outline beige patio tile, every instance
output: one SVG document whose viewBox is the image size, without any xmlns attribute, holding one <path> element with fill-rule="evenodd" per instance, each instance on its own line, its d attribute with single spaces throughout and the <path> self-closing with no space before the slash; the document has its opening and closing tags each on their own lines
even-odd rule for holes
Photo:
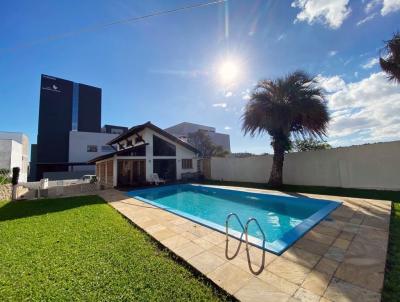
<svg viewBox="0 0 400 302">
<path fill-rule="evenodd" d="M 167 229 L 166 228 L 166 227 L 160 224 L 157 224 L 153 225 L 145 229 L 147 233 L 151 234 L 155 234 L 154 233 L 159 231 Z"/>
<path fill-rule="evenodd" d="M 337 228 L 329 227 L 326 226 L 321 223 L 312 229 L 314 230 L 314 231 L 319 233 L 333 237 L 337 237 L 338 236 L 340 231 Z"/>
<path fill-rule="evenodd" d="M 212 245 L 211 247 L 207 249 L 209 251 L 220 257 L 225 259 L 226 257 L 226 253 L 225 249 L 218 245 Z M 228 258 L 227 260 L 229 260 Z"/>
<path fill-rule="evenodd" d="M 225 290 L 230 293 L 234 293 L 246 284 L 250 279 L 254 278 L 254 276 L 247 272 L 228 262 L 226 262 L 207 275 L 208 277 Z"/>
<path fill-rule="evenodd" d="M 284 301 L 288 301 L 291 295 L 284 293 L 275 287 L 265 282 L 264 282 L 257 278 L 252 278 L 249 282 L 237 291 L 235 295 L 240 301 L 244 302 L 251 301 L 251 302 L 256 301 L 272 301 L 277 302 Z"/>
<path fill-rule="evenodd" d="M 292 247 L 282 254 L 281 256 L 287 259 L 305 266 L 310 268 L 314 267 L 321 257 L 320 255 L 317 255 L 302 249 L 294 247 Z"/>
<path fill-rule="evenodd" d="M 354 234 L 358 233 L 359 229 L 360 229 L 360 225 L 348 223 L 343 227 L 343 231 L 346 232 L 352 233 Z"/>
<path fill-rule="evenodd" d="M 341 249 L 346 250 L 350 244 L 350 241 L 348 240 L 343 239 L 339 238 L 338 239 L 337 238 L 333 244 L 334 247 L 337 247 Z"/>
<path fill-rule="evenodd" d="M 313 241 L 305 238 L 301 238 L 300 240 L 295 243 L 294 247 L 300 248 L 315 254 L 322 255 L 323 255 L 328 251 L 329 247 L 329 245 L 318 242 Z"/>
<path fill-rule="evenodd" d="M 310 230 L 304 237 L 304 238 L 318 242 L 320 242 L 329 245 L 333 243 L 334 241 L 336 237 L 335 237 L 328 235 L 323 234 L 313 230 Z"/>
<path fill-rule="evenodd" d="M 204 250 L 204 249 L 192 242 L 190 242 L 186 244 L 175 250 L 174 251 L 176 254 L 186 260 L 187 260 L 203 252 Z"/>
<path fill-rule="evenodd" d="M 335 246 L 331 246 L 325 254 L 324 256 L 327 258 L 334 260 L 338 262 L 342 262 L 344 258 L 345 254 L 345 250 L 344 250 L 340 248 Z"/>
<path fill-rule="evenodd" d="M 193 241 L 193 242 L 202 247 L 202 248 L 207 250 L 208 249 L 214 246 L 214 244 L 209 241 L 202 238 L 198 238 L 191 241 Z"/>
<path fill-rule="evenodd" d="M 220 244 L 221 242 L 225 242 L 226 238 L 227 237 L 223 234 L 216 231 L 213 232 L 207 235 L 202 237 L 204 239 L 211 242 L 212 243 L 216 245 Z"/>
<path fill-rule="evenodd" d="M 202 237 L 212 233 L 212 232 L 216 232 L 208 228 L 204 227 L 200 225 L 194 224 L 188 231 L 192 233 L 197 236 Z"/>
<path fill-rule="evenodd" d="M 364 263 L 364 262 L 373 264 L 376 263 L 384 262 L 386 258 L 386 246 L 372 244 L 363 240 L 357 240 L 357 238 L 352 241 L 346 253 L 345 262 L 357 264 L 358 263 Z"/>
<path fill-rule="evenodd" d="M 225 263 L 227 261 L 223 259 L 208 251 L 205 251 L 201 253 L 197 255 L 196 255 L 188 260 L 189 263 L 201 272 L 206 275 L 213 271 L 218 267 Z"/>
<path fill-rule="evenodd" d="M 378 293 L 356 286 L 344 281 L 334 278 L 333 278 L 326 291 L 324 297 L 332 301 L 339 302 L 379 302 L 381 297 Z"/>
<path fill-rule="evenodd" d="M 177 235 L 176 233 L 171 230 L 166 228 L 167 229 L 163 229 L 155 232 L 151 235 L 159 241 L 161 241 L 170 237 Z"/>
<path fill-rule="evenodd" d="M 354 238 L 355 234 L 356 233 L 353 233 L 342 231 L 338 237 L 336 238 L 350 241 Z"/>
<path fill-rule="evenodd" d="M 306 267 L 288 260 L 282 257 L 280 257 L 271 263 L 267 268 L 267 270 L 291 282 L 299 285 L 303 282 L 307 275 L 310 271 L 310 269 Z"/>
<path fill-rule="evenodd" d="M 185 231 L 181 233 L 182 236 L 192 241 L 198 239 L 199 239 L 199 237 L 195 235 L 194 234 L 187 231 Z"/>
<path fill-rule="evenodd" d="M 361 226 L 355 238 L 354 237 L 354 241 L 359 241 L 364 243 L 378 246 L 382 247 L 386 247 L 388 243 L 388 239 L 389 235 L 387 231 L 382 230 L 369 227 Z"/>
<path fill-rule="evenodd" d="M 331 275 L 335 272 L 340 263 L 334 260 L 327 258 L 323 257 L 316 266 L 315 269 L 315 270 Z"/>
<path fill-rule="evenodd" d="M 372 216 L 366 215 L 362 223 L 362 225 L 365 225 L 370 226 L 384 230 L 388 230 L 389 228 L 389 218 L 382 217 L 376 216 Z"/>
<path fill-rule="evenodd" d="M 317 302 L 320 300 L 320 296 L 313 293 L 303 288 L 299 288 L 293 297 L 296 299 L 297 299 L 302 302 Z"/>
<path fill-rule="evenodd" d="M 299 286 L 284 279 L 266 270 L 262 270 L 264 271 L 256 277 L 270 284 L 285 293 L 292 295 L 296 292 L 299 287 Z"/>
<path fill-rule="evenodd" d="M 328 285 L 332 276 L 315 270 L 314 270 L 309 273 L 301 286 L 306 289 L 315 294 L 319 296 L 322 296 Z"/>
<path fill-rule="evenodd" d="M 173 236 L 161 241 L 162 244 L 168 248 L 173 251 L 176 249 L 181 247 L 182 246 L 186 245 L 191 242 L 190 240 L 178 234 L 178 235 Z"/>
<path fill-rule="evenodd" d="M 245 245 L 243 245 L 244 252 L 242 252 L 237 256 L 240 258 L 247 261 L 249 260 L 251 263 L 259 267 L 261 267 L 263 263 L 265 267 L 267 266 L 273 261 L 279 257 L 271 253 L 255 247 L 251 246 L 249 247 L 249 251 L 248 255 L 245 249 Z"/>
<path fill-rule="evenodd" d="M 368 289 L 372 291 L 379 292 L 382 290 L 384 278 L 384 263 L 372 264 L 373 263 L 367 264 L 369 262 L 361 263 L 361 259 L 358 264 L 354 264 L 345 262 L 340 265 L 335 274 L 335 278 L 336 277 L 355 285 Z"/>
</svg>

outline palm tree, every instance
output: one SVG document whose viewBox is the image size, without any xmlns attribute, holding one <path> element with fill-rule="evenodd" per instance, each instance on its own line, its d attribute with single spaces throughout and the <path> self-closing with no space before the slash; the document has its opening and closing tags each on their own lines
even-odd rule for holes
<svg viewBox="0 0 400 302">
<path fill-rule="evenodd" d="M 282 173 L 285 151 L 290 149 L 290 136 L 307 138 L 308 137 L 321 138 L 326 135 L 327 126 L 329 121 L 329 116 L 323 90 L 317 84 L 316 80 L 304 72 L 297 71 L 284 77 L 273 80 L 262 80 L 256 86 L 245 109 L 242 119 L 243 120 L 242 129 L 245 135 L 249 133 L 251 135 L 267 133 L 271 136 L 272 140 L 271 144 L 274 150 L 273 163 L 269 181 L 270 186 L 278 187 L 282 185 Z"/>
<path fill-rule="evenodd" d="M 380 57 L 380 65 L 383 71 L 384 71 L 389 75 L 389 79 L 400 83 L 400 34 L 399 32 L 394 35 L 392 39 L 386 42 L 386 46 L 385 49 L 387 54 L 384 58 Z"/>
</svg>

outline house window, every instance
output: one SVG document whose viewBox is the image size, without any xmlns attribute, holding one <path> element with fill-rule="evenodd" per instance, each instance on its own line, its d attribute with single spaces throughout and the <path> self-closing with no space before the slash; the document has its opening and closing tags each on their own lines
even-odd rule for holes
<svg viewBox="0 0 400 302">
<path fill-rule="evenodd" d="M 87 152 L 97 152 L 97 145 L 87 145 Z"/>
<path fill-rule="evenodd" d="M 102 145 L 104 146 L 101 146 L 101 152 L 112 152 L 115 150 L 110 146 L 106 145 Z"/>
<path fill-rule="evenodd" d="M 192 163 L 192 159 L 182 159 L 182 169 L 192 169 L 193 167 Z"/>
<path fill-rule="evenodd" d="M 176 156 L 176 146 L 154 135 L 153 136 L 153 155 L 156 156 Z"/>
</svg>

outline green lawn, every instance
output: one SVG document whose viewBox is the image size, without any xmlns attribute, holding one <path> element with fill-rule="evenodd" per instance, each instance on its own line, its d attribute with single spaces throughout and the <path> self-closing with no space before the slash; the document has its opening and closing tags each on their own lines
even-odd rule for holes
<svg viewBox="0 0 400 302">
<path fill-rule="evenodd" d="M 387 191 L 375 190 L 353 189 L 322 187 L 284 185 L 281 189 L 281 191 L 330 195 L 353 197 L 394 201 L 392 211 L 390 229 L 388 254 L 386 266 L 384 289 L 383 288 L 382 299 L 384 301 L 400 301 L 400 191 Z M 205 181 L 202 183 L 224 185 L 269 189 L 268 185 L 259 183 L 231 182 Z"/>
<path fill-rule="evenodd" d="M 100 198 L 95 196 L 55 199 L 47 199 L 38 201 L 0 202 L 0 301 L 46 301 L 50 300 L 89 301 L 212 301 L 230 299 L 212 285 L 191 271 L 158 246 L 144 233 L 130 224 Z"/>
</svg>

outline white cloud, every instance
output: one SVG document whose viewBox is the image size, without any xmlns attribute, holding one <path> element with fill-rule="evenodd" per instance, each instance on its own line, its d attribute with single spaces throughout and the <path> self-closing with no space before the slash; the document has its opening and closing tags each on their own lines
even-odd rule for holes
<svg viewBox="0 0 400 302">
<path fill-rule="evenodd" d="M 225 97 L 228 98 L 234 95 L 233 94 L 231 91 L 229 91 L 225 93 Z"/>
<path fill-rule="evenodd" d="M 212 104 L 212 107 L 214 107 L 219 108 L 217 107 L 222 108 L 226 108 L 227 107 L 227 103 L 216 103 Z"/>
<path fill-rule="evenodd" d="M 379 5 L 381 4 L 382 0 L 373 0 L 369 1 L 365 7 L 365 12 L 368 13 L 372 11 L 374 9 Z"/>
<path fill-rule="evenodd" d="M 280 41 L 286 38 L 286 34 L 282 33 L 284 34 L 280 34 L 277 39 L 277 41 Z"/>
<path fill-rule="evenodd" d="M 300 21 L 300 22 L 304 21 L 312 24 L 318 22 L 328 25 L 331 29 L 338 29 L 342 24 L 345 19 L 350 15 L 351 11 L 350 7 L 348 6 L 349 0 L 295 0 L 291 5 L 292 7 L 297 8 L 301 10 L 297 15 L 295 22 Z"/>
<path fill-rule="evenodd" d="M 339 52 L 335 50 L 330 50 L 332 51 L 329 51 L 328 55 L 332 57 L 333 56 L 334 56 Z"/>
<path fill-rule="evenodd" d="M 225 126 L 224 129 L 225 130 L 229 131 L 229 130 L 233 129 L 229 126 Z"/>
<path fill-rule="evenodd" d="M 400 10 L 400 0 L 372 0 L 367 3 L 365 10 L 368 13 L 373 10 L 377 7 L 381 7 L 380 12 L 382 16 L 386 16 L 386 15 L 396 11 Z"/>
<path fill-rule="evenodd" d="M 361 65 L 362 68 L 365 69 L 370 69 L 372 68 L 379 63 L 379 58 L 370 58 L 366 63 Z"/>
<path fill-rule="evenodd" d="M 339 76 L 327 77 L 323 77 L 322 75 L 318 75 L 316 78 L 320 85 L 327 93 L 331 93 L 336 92 L 344 88 L 346 85 L 345 81 L 340 77 Z"/>
<path fill-rule="evenodd" d="M 400 0 L 383 0 L 383 6 L 381 10 L 381 15 L 384 16 L 390 13 L 395 12 L 399 10 L 400 10 Z"/>
<path fill-rule="evenodd" d="M 400 139 L 400 86 L 388 81 L 387 76 L 382 72 L 372 74 L 368 77 L 356 82 L 337 85 L 335 89 L 342 87 L 329 95 L 328 96 L 328 106 L 332 113 L 331 115 L 332 119 L 329 129 L 329 139 L 344 144 L 348 143 L 355 144 L 354 137 L 356 137 L 357 143 L 364 143 Z M 338 82 L 338 75 L 330 78 L 323 78 L 328 82 Z"/>
<path fill-rule="evenodd" d="M 369 21 L 370 21 L 376 17 L 377 13 L 374 13 L 366 17 L 358 22 L 357 23 L 356 25 L 359 26 Z"/>
</svg>

